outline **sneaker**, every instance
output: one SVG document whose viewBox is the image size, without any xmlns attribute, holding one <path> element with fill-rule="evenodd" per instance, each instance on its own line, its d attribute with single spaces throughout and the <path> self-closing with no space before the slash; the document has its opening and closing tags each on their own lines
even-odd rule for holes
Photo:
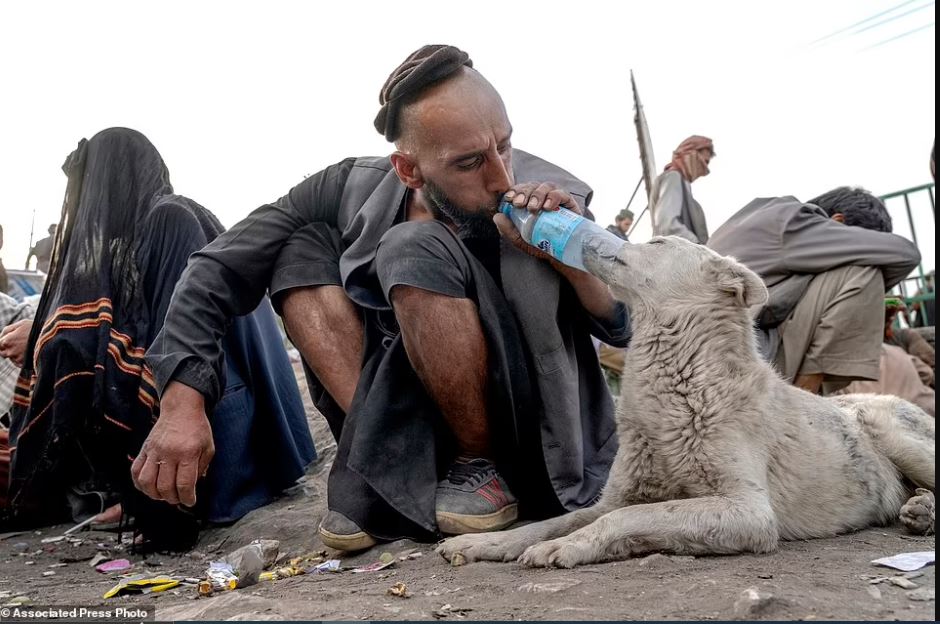
<svg viewBox="0 0 940 624">
<path fill-rule="evenodd" d="M 467 460 L 458 460 L 451 467 L 446 478 L 438 484 L 436 492 L 436 516 L 439 529 L 444 534 L 462 534 L 500 530 L 513 523 L 518 518 L 518 506 L 515 498 L 509 490 L 504 480 L 498 475 L 492 462 L 481 458 Z"/>
<path fill-rule="evenodd" d="M 343 551 L 355 551 L 364 550 L 375 545 L 377 541 L 370 535 L 362 530 L 350 519 L 338 512 L 330 510 L 323 519 L 320 524 L 318 531 L 323 544 L 330 548 Z"/>
</svg>

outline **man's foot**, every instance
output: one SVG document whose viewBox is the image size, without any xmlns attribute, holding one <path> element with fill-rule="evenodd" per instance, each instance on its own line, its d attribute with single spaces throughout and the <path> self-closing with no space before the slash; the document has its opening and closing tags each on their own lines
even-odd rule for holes
<svg viewBox="0 0 940 624">
<path fill-rule="evenodd" d="M 377 541 L 347 517 L 338 512 L 330 510 L 323 519 L 320 524 L 318 532 L 324 545 L 337 550 L 348 551 L 355 551 L 364 550 L 375 545 Z"/>
<path fill-rule="evenodd" d="M 446 478 L 438 484 L 436 494 L 436 516 L 439 529 L 444 534 L 460 534 L 493 531 L 502 529 L 513 523 L 519 517 L 516 499 L 509 490 L 504 480 L 498 475 L 492 462 L 481 458 L 467 460 L 458 460 L 451 467 Z"/>
</svg>

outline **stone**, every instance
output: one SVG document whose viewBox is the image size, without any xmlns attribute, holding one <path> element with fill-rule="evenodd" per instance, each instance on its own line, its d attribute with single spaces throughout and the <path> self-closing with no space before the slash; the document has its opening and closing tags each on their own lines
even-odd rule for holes
<svg viewBox="0 0 940 624">
<path fill-rule="evenodd" d="M 516 591 L 534 593 L 555 593 L 569 589 L 582 583 L 582 580 L 572 579 L 559 579 L 559 580 L 537 583 L 526 583 L 518 587 Z"/>
<path fill-rule="evenodd" d="M 915 590 L 910 591 L 905 594 L 908 599 L 912 601 L 935 601 L 935 592 L 934 588 L 923 587 Z"/>
<path fill-rule="evenodd" d="M 736 617 L 740 619 L 752 619 L 756 616 L 762 614 L 778 600 L 772 594 L 760 591 L 755 587 L 749 587 L 742 592 L 734 603 L 733 607 L 733 611 Z"/>
<path fill-rule="evenodd" d="M 902 576 L 895 576 L 888 579 L 891 584 L 895 585 L 904 589 L 914 589 L 919 588 L 917 584 Z"/>
</svg>

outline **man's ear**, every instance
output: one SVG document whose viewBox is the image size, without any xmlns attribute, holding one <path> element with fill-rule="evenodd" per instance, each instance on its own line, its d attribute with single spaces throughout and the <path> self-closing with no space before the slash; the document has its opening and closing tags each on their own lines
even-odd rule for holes
<svg viewBox="0 0 940 624">
<path fill-rule="evenodd" d="M 841 224 L 845 224 L 845 219 L 844 214 L 840 213 L 836 213 L 830 218 L 833 220 Z"/>
<path fill-rule="evenodd" d="M 392 165 L 401 181 L 408 187 L 412 189 L 420 189 L 423 185 L 423 177 L 417 164 L 413 157 L 400 151 L 395 151 L 390 157 Z"/>
<path fill-rule="evenodd" d="M 762 280 L 752 271 L 733 259 L 720 257 L 708 259 L 707 270 L 720 290 L 733 300 L 735 304 L 741 307 L 750 307 L 765 304 L 769 297 L 767 289 Z"/>
</svg>

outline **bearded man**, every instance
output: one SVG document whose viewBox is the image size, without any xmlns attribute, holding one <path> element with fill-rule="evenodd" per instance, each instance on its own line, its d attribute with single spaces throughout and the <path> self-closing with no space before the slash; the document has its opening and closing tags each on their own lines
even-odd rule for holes
<svg viewBox="0 0 940 624">
<path fill-rule="evenodd" d="M 521 515 L 538 518 L 589 505 L 599 496 L 616 449 L 613 408 L 590 337 L 625 347 L 631 333 L 626 310 L 596 277 L 564 266 L 527 245 L 496 206 L 505 199 L 534 211 L 567 208 L 585 213 L 593 191 L 564 170 L 511 146 L 512 129 L 502 99 L 464 52 L 450 45 L 429 45 L 417 50 L 392 72 L 381 91 L 375 126 L 397 149 L 388 157 L 348 158 L 304 180 L 274 204 L 263 206 L 193 257 L 178 286 L 163 330 L 148 354 L 163 399 L 147 452 L 164 468 L 191 462 L 212 448 L 205 408 L 219 398 L 219 339 L 229 318 L 251 309 L 268 290 L 304 360 L 311 393 L 339 443 L 327 490 L 329 511 L 318 529 L 325 545 L 344 550 L 357 550 L 400 537 L 432 540 L 448 534 L 502 529 Z M 172 480 L 148 479 L 137 486 L 154 497 L 174 496 Z"/>
</svg>

